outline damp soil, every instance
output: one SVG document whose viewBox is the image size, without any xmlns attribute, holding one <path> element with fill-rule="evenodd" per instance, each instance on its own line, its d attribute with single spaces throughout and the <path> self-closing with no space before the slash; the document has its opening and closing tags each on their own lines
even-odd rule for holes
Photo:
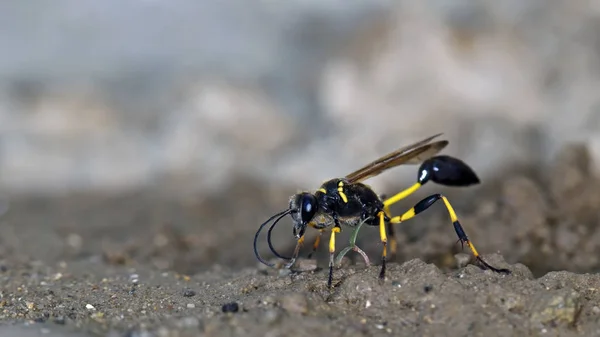
<svg viewBox="0 0 600 337">
<path fill-rule="evenodd" d="M 166 188 L 115 194 L 69 195 L 58 197 L 9 196 L 0 201 L 0 310 L 0 336 L 289 336 L 525 336 L 588 336 L 600 334 L 600 235 L 599 226 L 600 182 L 592 176 L 586 148 L 570 144 L 545 170 L 521 169 L 470 190 L 442 189 L 453 203 L 467 233 L 488 264 L 512 270 L 509 276 L 481 268 L 466 250 L 461 249 L 442 204 L 397 228 L 398 252 L 388 264 L 385 281 L 379 280 L 381 246 L 376 228 L 362 228 L 358 242 L 371 258 L 372 265 L 366 266 L 359 254 L 351 252 L 334 271 L 333 288 L 327 289 L 327 246 L 322 244 L 314 260 L 302 259 L 292 270 L 269 268 L 256 262 L 251 246 L 257 226 L 284 204 L 297 187 L 271 186 L 242 180 L 214 198 L 176 197 Z M 281 225 L 273 234 L 279 252 L 292 252 L 294 243 L 289 226 Z M 436 187 L 429 187 L 393 210 L 399 212 Z M 337 241 L 340 249 L 347 244 L 348 230 Z M 272 259 L 263 237 L 260 253 Z"/>
</svg>

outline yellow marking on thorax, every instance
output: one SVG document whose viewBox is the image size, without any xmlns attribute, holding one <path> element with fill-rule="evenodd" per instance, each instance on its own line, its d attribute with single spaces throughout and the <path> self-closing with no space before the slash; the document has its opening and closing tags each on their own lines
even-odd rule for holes
<svg viewBox="0 0 600 337">
<path fill-rule="evenodd" d="M 324 188 L 320 188 L 318 191 L 323 193 L 326 194 L 326 190 Z"/>
<path fill-rule="evenodd" d="M 338 192 L 345 204 L 346 203 L 348 202 L 348 199 L 346 195 L 343 190 L 344 184 L 341 180 L 338 185 Z"/>
</svg>

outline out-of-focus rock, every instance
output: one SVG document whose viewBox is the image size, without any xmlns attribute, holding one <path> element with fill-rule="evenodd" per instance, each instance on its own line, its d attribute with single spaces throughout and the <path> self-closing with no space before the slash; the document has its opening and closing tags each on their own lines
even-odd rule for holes
<svg viewBox="0 0 600 337">
<path fill-rule="evenodd" d="M 440 131 L 453 142 L 447 151 L 468 161 L 486 182 L 500 171 L 518 164 L 543 164 L 566 140 L 579 140 L 590 145 L 592 162 L 597 165 L 600 152 L 597 114 L 600 54 L 595 45 L 598 11 L 590 3 L 533 1 L 500 3 L 383 1 L 262 2 L 250 6 L 244 1 L 200 3 L 188 1 L 150 2 L 115 6 L 112 1 L 97 3 L 62 0 L 50 3 L 51 11 L 30 12 L 13 6 L 0 12 L 0 21 L 11 27 L 0 32 L 4 47 L 0 65 L 0 188 L 4 191 L 52 192 L 85 189 L 122 189 L 168 182 L 179 193 L 191 191 L 206 195 L 219 192 L 239 174 L 307 189 L 332 176 L 342 175 L 399 146 Z M 405 169 L 373 179 L 374 188 L 408 183 L 414 179 L 415 170 Z M 130 13 L 138 15 L 133 26 Z"/>
</svg>

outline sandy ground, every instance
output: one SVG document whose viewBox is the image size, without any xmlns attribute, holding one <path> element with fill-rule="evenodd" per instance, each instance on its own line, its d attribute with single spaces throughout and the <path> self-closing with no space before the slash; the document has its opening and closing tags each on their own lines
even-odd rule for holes
<svg viewBox="0 0 600 337">
<path fill-rule="evenodd" d="M 267 336 L 364 336 L 588 336 L 600 334 L 600 275 L 600 240 L 598 228 L 599 182 L 589 174 L 589 159 L 584 148 L 571 145 L 547 168 L 524 168 L 470 192 L 443 189 L 454 203 L 464 228 L 488 263 L 512 270 L 508 276 L 481 269 L 470 261 L 467 249 L 462 253 L 442 205 L 398 228 L 399 253 L 389 265 L 386 282 L 378 283 L 379 266 L 366 267 L 354 255 L 335 271 L 333 290 L 327 289 L 326 254 L 322 245 L 316 270 L 297 272 L 265 268 L 257 263 L 252 252 L 252 238 L 259 224 L 283 205 L 296 186 L 269 187 L 241 180 L 233 189 L 211 199 L 175 199 L 164 189 L 114 195 L 73 195 L 49 198 L 11 197 L 1 203 L 7 210 L 0 219 L 1 336 Z M 359 243 L 376 263 L 381 252 L 376 230 L 363 230 Z M 289 252 L 294 244 L 290 228 L 281 227 L 274 235 L 278 250 Z M 423 196 L 426 190 L 393 210 L 399 212 Z M 260 251 L 268 256 L 265 241 Z"/>
</svg>

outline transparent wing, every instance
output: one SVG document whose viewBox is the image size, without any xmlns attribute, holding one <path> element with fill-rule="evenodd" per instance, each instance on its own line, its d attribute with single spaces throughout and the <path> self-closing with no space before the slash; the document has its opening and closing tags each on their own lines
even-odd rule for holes
<svg viewBox="0 0 600 337">
<path fill-rule="evenodd" d="M 433 139 L 441 135 L 441 133 L 427 138 L 420 141 L 401 148 L 382 157 L 370 163 L 362 168 L 351 173 L 345 177 L 350 183 L 359 182 L 378 175 L 388 169 L 404 164 L 418 164 L 440 152 L 442 149 L 448 145 L 448 141 L 443 140 L 430 143 Z"/>
</svg>

